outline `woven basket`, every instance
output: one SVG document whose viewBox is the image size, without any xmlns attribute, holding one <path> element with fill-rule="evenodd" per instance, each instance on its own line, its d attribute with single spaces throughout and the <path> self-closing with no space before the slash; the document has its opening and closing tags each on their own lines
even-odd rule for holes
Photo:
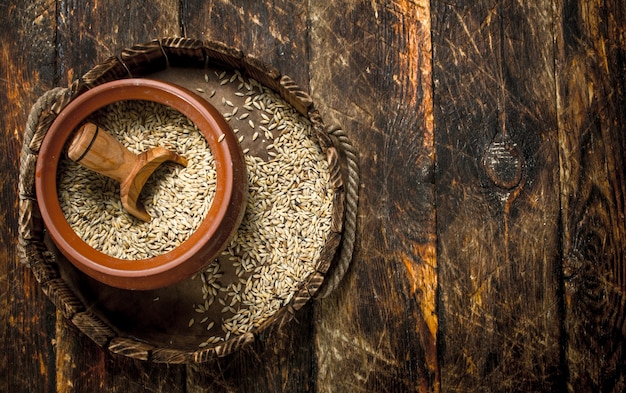
<svg viewBox="0 0 626 393">
<path fill-rule="evenodd" d="M 114 353 L 148 361 L 172 363 L 203 362 L 213 357 L 227 355 L 253 341 L 258 334 L 271 327 L 279 327 L 292 318 L 295 312 L 314 296 L 329 293 L 338 283 L 350 262 L 354 240 L 358 178 L 357 156 L 349 141 L 339 128 L 326 126 L 308 94 L 302 90 L 287 76 L 241 51 L 217 42 L 180 38 L 164 38 L 129 48 L 93 68 L 67 88 L 56 88 L 45 93 L 33 107 L 26 129 L 21 159 L 19 188 L 20 208 L 19 249 L 21 261 L 30 268 L 45 293 L 68 320 L 99 345 Z M 235 71 L 247 78 L 251 78 L 278 94 L 311 122 L 317 142 L 326 156 L 331 176 L 330 181 L 334 195 L 331 226 L 313 273 L 300 283 L 294 296 L 270 318 L 252 330 L 207 347 L 197 347 L 202 334 L 183 329 L 192 316 L 179 304 L 198 293 L 189 279 L 174 286 L 152 291 L 127 291 L 106 286 L 86 276 L 76 269 L 61 255 L 48 237 L 38 208 L 35 191 L 35 169 L 39 148 L 51 123 L 67 104 L 87 90 L 108 81 L 133 77 L 145 77 L 170 81 L 192 90 L 197 87 L 199 78 L 207 80 L 206 73 L 217 70 Z"/>
</svg>

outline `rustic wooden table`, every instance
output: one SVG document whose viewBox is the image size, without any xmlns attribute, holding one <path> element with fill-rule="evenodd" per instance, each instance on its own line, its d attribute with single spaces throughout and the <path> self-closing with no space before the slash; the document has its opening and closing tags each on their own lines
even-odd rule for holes
<svg viewBox="0 0 626 393">
<path fill-rule="evenodd" d="M 6 229 L 0 233 L 1 392 L 189 392 L 212 391 L 264 392 L 545 391 L 624 391 L 626 387 L 626 88 L 626 5 L 620 0 L 468 1 L 257 1 L 229 0 L 85 1 L 3 1 L 0 5 L 0 219 Z M 360 152 L 361 181 L 356 254 L 344 282 L 329 298 L 308 303 L 284 329 L 262 337 L 240 352 L 196 366 L 152 364 L 107 353 L 71 325 L 43 294 L 31 272 L 18 262 L 17 250 L 19 154 L 27 115 L 36 98 L 51 87 L 64 86 L 121 48 L 160 37 L 177 35 L 222 41 L 270 63 L 310 92 L 327 122 L 342 124 Z"/>
</svg>

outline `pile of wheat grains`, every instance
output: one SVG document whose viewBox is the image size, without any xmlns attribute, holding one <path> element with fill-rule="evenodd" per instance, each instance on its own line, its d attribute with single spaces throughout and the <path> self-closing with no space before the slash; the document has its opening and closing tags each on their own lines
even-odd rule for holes
<svg viewBox="0 0 626 393">
<path fill-rule="evenodd" d="M 206 215 L 214 194 L 216 179 L 215 163 L 207 142 L 192 122 L 179 112 L 161 104 L 145 101 L 121 101 L 108 106 L 91 116 L 90 120 L 108 131 L 132 152 L 136 154 L 158 146 L 169 148 L 188 159 L 187 168 L 168 162 L 160 165 L 146 183 L 139 198 L 152 218 L 148 223 L 138 220 L 126 212 L 121 203 L 118 182 L 85 168 L 66 157 L 60 160 L 57 181 L 58 195 L 62 210 L 72 229 L 90 246 L 106 254 L 120 259 L 131 260 L 145 259 L 163 254 L 174 249 L 189 237 L 198 227 Z"/>
<path fill-rule="evenodd" d="M 244 152 L 248 175 L 249 197 L 244 218 L 235 236 L 221 256 L 190 280 L 190 285 L 201 285 L 203 297 L 189 304 L 195 314 L 187 323 L 190 328 L 202 327 L 207 334 L 199 347 L 213 346 L 259 327 L 289 302 L 316 267 L 321 250 L 330 231 L 333 196 L 326 157 L 313 137 L 311 123 L 273 91 L 236 72 L 215 72 L 219 85 L 234 84 L 236 93 L 230 97 L 217 97 L 215 89 L 197 88 L 198 92 L 211 100 L 229 122 L 236 118 L 238 126 L 233 128 L 241 143 L 246 135 L 249 143 L 262 143 L 266 150 L 266 158 L 251 155 L 247 147 Z M 61 161 L 58 176 L 59 201 L 70 225 L 90 246 L 115 257 L 129 260 L 147 258 L 172 250 L 193 233 L 209 210 L 215 186 L 214 162 L 208 145 L 194 125 L 180 113 L 159 104 L 141 101 L 125 101 L 111 105 L 97 113 L 92 120 L 118 137 L 123 144 L 136 153 L 158 145 L 174 150 L 189 160 L 187 168 L 172 164 L 162 165 L 147 182 L 140 199 L 153 219 L 147 223 L 137 220 L 124 211 L 119 200 L 119 186 L 113 181 L 83 168 L 67 159 Z M 224 263 L 228 263 L 236 275 L 223 275 Z"/>
</svg>

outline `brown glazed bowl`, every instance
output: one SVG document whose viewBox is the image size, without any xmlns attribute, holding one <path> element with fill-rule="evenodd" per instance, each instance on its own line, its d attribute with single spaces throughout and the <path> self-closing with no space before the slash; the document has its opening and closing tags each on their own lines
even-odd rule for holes
<svg viewBox="0 0 626 393">
<path fill-rule="evenodd" d="M 191 276 L 213 261 L 222 251 L 234 235 L 243 217 L 248 197 L 246 167 L 240 145 L 232 130 L 220 113 L 209 103 L 190 91 L 170 83 L 147 79 L 124 79 L 102 84 L 78 96 L 66 106 L 51 125 L 43 141 L 36 165 L 36 196 L 47 231 L 60 252 L 76 267 L 96 280 L 113 287 L 135 290 L 155 289 L 171 285 Z M 137 260 L 125 260 L 114 258 L 91 247 L 76 234 L 67 221 L 58 201 L 56 178 L 58 164 L 66 142 L 78 126 L 92 113 L 112 103 L 124 100 L 139 100 L 154 101 L 174 108 L 189 118 L 203 134 L 209 145 L 216 162 L 217 184 L 212 204 L 204 220 L 190 238 L 171 251 L 153 258 Z"/>
</svg>

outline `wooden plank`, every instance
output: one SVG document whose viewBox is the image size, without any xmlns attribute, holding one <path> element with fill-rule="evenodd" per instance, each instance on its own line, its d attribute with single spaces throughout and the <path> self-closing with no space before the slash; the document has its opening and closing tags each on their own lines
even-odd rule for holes
<svg viewBox="0 0 626 393">
<path fill-rule="evenodd" d="M 181 19 L 184 32 L 187 37 L 199 39 L 209 39 L 221 42 L 238 49 L 276 68 L 283 74 L 289 75 L 298 85 L 308 90 L 309 85 L 308 74 L 308 33 L 307 20 L 308 16 L 306 4 L 298 1 L 285 0 L 252 2 L 244 0 L 228 0 L 220 2 L 208 2 L 201 0 L 187 0 L 183 2 Z"/>
<path fill-rule="evenodd" d="M 558 25 L 557 40 L 559 51 L 558 87 L 559 95 L 559 142 L 561 162 L 561 199 L 563 227 L 563 273 L 565 278 L 566 314 L 565 324 L 568 338 L 567 355 L 569 367 L 569 390 L 574 391 L 606 391 L 621 392 L 626 390 L 626 219 L 626 156 L 626 83 L 625 79 L 626 61 L 626 28 L 623 22 L 626 6 L 622 1 L 559 1 L 558 6 L 564 22 Z"/>
<path fill-rule="evenodd" d="M 112 55 L 119 54 L 122 49 L 163 37 L 180 35 L 179 20 L 179 1 L 163 0 L 131 3 L 120 0 L 109 1 L 104 4 L 95 0 L 90 0 L 77 4 L 70 2 L 60 2 L 58 9 L 59 22 L 58 41 L 58 71 L 61 85 L 65 85 L 78 78 L 94 66 L 101 63 Z"/>
<path fill-rule="evenodd" d="M 441 385 L 443 391 L 562 391 L 565 385 L 561 335 L 558 220 L 559 214 L 558 164 L 553 28 L 555 21 L 551 2 L 529 3 L 487 0 L 440 2 L 433 6 L 433 36 L 435 99 L 435 136 L 438 167 L 437 186 L 437 226 L 441 297 Z"/>
<path fill-rule="evenodd" d="M 95 342 L 85 337 L 75 326 L 71 324 L 59 314 L 57 326 L 57 352 L 56 367 L 59 376 L 55 392 L 166 392 L 181 393 L 186 392 L 182 367 L 150 363 L 132 360 L 103 351 Z"/>
<path fill-rule="evenodd" d="M 18 180 L 21 148 L 24 130 L 29 111 L 39 94 L 51 87 L 54 82 L 54 33 L 56 26 L 54 14 L 55 1 L 34 1 L 26 3 L 13 2 L 0 8 L 0 98 L 0 220 L 4 229 L 0 234 L 0 322 L 0 346 L 2 353 L 0 360 L 0 392 L 15 392 L 27 390 L 45 392 L 54 390 L 54 314 L 50 314 L 52 308 L 37 283 L 33 275 L 18 259 Z"/>
<path fill-rule="evenodd" d="M 311 392 L 316 391 L 314 375 L 314 355 L 311 343 L 313 333 L 312 306 L 308 304 L 298 311 L 295 319 L 280 327 L 265 332 L 252 343 L 238 351 L 222 358 L 212 359 L 205 363 L 189 365 L 187 369 L 187 382 L 186 387 L 188 393 L 197 393 L 209 391 L 250 392 Z"/>
<path fill-rule="evenodd" d="M 58 72 L 61 85 L 70 83 L 80 77 L 95 65 L 120 52 L 124 48 L 143 43 L 165 35 L 174 35 L 179 32 L 178 19 L 179 3 L 174 0 L 161 0 L 150 3 L 140 2 L 132 3 L 121 1 L 110 2 L 105 6 L 96 1 L 88 1 L 78 4 L 63 2 L 59 4 L 57 18 L 60 22 L 58 36 Z M 56 370 L 57 390 L 61 392 L 98 391 L 154 391 L 175 392 L 184 391 L 184 367 L 176 365 L 170 366 L 156 365 L 112 354 L 99 346 L 64 318 L 58 318 L 56 348 Z"/>
<path fill-rule="evenodd" d="M 307 14 L 306 3 L 288 0 L 252 2 L 240 0 L 230 0 L 222 2 L 209 2 L 198 0 L 184 1 L 182 19 L 184 32 L 188 37 L 222 42 L 230 47 L 241 49 L 243 53 L 277 69 L 281 73 L 289 76 L 301 87 L 308 91 Z M 295 319 L 281 328 L 266 333 L 250 346 L 234 354 L 202 364 L 188 367 L 188 392 L 201 392 L 209 390 L 287 392 L 315 391 L 313 333 L 313 307 L 306 306 L 295 314 Z"/>
<path fill-rule="evenodd" d="M 361 193 L 356 250 L 351 269 L 341 285 L 333 294 L 316 305 L 317 387 L 322 392 L 438 391 L 438 374 L 436 336 L 438 321 L 435 311 L 437 280 L 433 170 L 434 148 L 433 144 L 430 15 L 429 1 L 351 1 L 338 3 L 310 2 L 311 63 L 310 68 L 314 99 L 328 123 L 339 123 L 351 138 L 360 154 L 361 176 Z"/>
</svg>

